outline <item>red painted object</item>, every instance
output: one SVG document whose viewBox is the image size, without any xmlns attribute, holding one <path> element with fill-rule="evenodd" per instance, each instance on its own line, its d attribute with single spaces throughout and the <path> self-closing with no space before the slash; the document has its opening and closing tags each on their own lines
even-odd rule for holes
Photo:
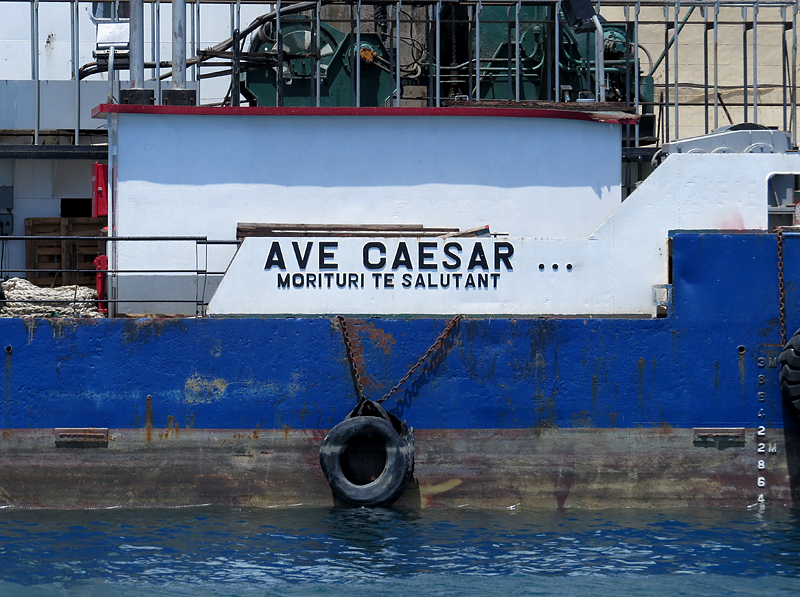
<svg viewBox="0 0 800 597">
<path fill-rule="evenodd" d="M 92 217 L 100 217 L 108 215 L 108 165 L 97 163 L 92 163 Z"/>
<path fill-rule="evenodd" d="M 108 315 L 108 309 L 106 301 L 107 285 L 107 279 L 108 259 L 106 255 L 99 255 L 93 260 L 97 271 L 96 276 L 96 288 L 98 296 L 98 311 L 104 315 Z"/>
<path fill-rule="evenodd" d="M 199 106 L 164 106 L 125 104 L 99 104 L 91 112 L 93 118 L 102 118 L 110 114 L 142 114 L 224 116 L 374 116 L 426 116 L 547 118 L 603 122 L 621 124 L 636 124 L 639 119 L 638 115 L 612 111 L 564 110 L 547 108 L 459 107 L 321 107 L 221 107 Z"/>
</svg>

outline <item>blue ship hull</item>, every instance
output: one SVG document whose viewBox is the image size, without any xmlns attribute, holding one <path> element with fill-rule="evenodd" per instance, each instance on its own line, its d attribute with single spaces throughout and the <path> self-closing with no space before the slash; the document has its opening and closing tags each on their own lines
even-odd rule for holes
<svg viewBox="0 0 800 597">
<path fill-rule="evenodd" d="M 417 479 L 403 503 L 414 505 L 566 506 L 659 505 L 711 502 L 744 505 L 760 499 L 785 504 L 797 496 L 796 416 L 781 398 L 777 360 L 781 347 L 776 235 L 761 233 L 682 232 L 671 237 L 673 300 L 669 315 L 661 319 L 523 318 L 471 318 L 462 320 L 440 349 L 383 406 L 417 430 Z M 266 505 L 331 503 L 330 494 L 315 459 L 320 440 L 355 404 L 357 393 L 339 323 L 335 318 L 215 319 L 1 320 L 4 350 L 0 498 L 10 506 L 161 505 L 218 502 Z M 378 399 L 405 374 L 441 332 L 447 319 L 347 319 L 367 398 Z M 795 297 L 800 276 L 800 241 L 787 235 L 783 253 L 788 327 L 800 323 Z M 57 445 L 57 429 L 108 429 L 108 447 L 74 450 Z M 773 451 L 760 455 L 760 442 Z"/>
</svg>

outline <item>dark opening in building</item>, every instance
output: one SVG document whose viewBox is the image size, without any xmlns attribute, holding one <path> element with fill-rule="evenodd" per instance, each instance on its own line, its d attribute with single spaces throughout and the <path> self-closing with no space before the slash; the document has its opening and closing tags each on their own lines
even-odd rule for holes
<svg viewBox="0 0 800 597">
<path fill-rule="evenodd" d="M 92 217 L 92 201 L 90 198 L 86 199 L 70 198 L 61 198 L 60 213 L 60 217 Z"/>
</svg>

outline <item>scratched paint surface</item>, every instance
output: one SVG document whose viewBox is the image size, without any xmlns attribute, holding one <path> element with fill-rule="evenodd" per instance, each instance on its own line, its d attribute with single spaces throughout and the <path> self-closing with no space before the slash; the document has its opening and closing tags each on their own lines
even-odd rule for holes
<svg viewBox="0 0 800 597">
<path fill-rule="evenodd" d="M 479 595 L 501 593 L 511 595 L 789 595 L 800 590 L 798 515 L 786 510 L 744 511 L 695 508 L 666 514 L 652 511 L 610 510 L 599 512 L 544 513 L 451 509 L 418 512 L 356 509 L 301 508 L 269 510 L 217 508 L 196 508 L 175 510 L 57 511 L 0 512 L 0 593 L 7 595 L 184 595 L 398 595 Z"/>
<path fill-rule="evenodd" d="M 406 509 L 461 507 L 498 509 L 520 507 L 543 509 L 630 507 L 671 508 L 707 504 L 745 508 L 757 502 L 761 492 L 772 506 L 791 505 L 793 493 L 798 494 L 796 470 L 800 445 L 772 437 L 776 452 L 767 456 L 768 468 L 756 472 L 755 429 L 746 430 L 747 441 L 731 445 L 697 444 L 692 429 L 659 428 L 619 429 L 417 430 L 414 477 L 395 507 Z M 0 508 L 66 508 L 163 507 L 209 504 L 268 508 L 291 505 L 334 506 L 331 492 L 319 466 L 319 448 L 325 432 L 318 430 L 244 430 L 150 429 L 110 430 L 108 448 L 72 449 L 56 447 L 53 430 L 5 430 L 0 445 Z M 767 480 L 765 489 L 757 489 L 757 474 Z"/>
<path fill-rule="evenodd" d="M 755 426 L 755 393 L 766 391 L 763 422 L 781 428 L 785 418 L 777 385 L 779 341 L 776 245 L 774 234 L 680 234 L 673 236 L 674 305 L 670 316 L 662 319 L 464 319 L 448 339 L 386 405 L 417 429 L 589 428 Z M 1 320 L 0 327 L 5 363 L 0 380 L 0 427 L 8 429 L 75 427 L 144 428 L 150 412 L 152 427 L 243 429 L 329 429 L 353 406 L 356 396 L 341 332 L 335 318 L 287 319 L 172 320 Z M 447 319 L 351 319 L 354 355 L 362 372 L 367 397 L 379 398 L 406 373 L 444 328 Z M 800 323 L 800 304 L 794 300 L 800 273 L 800 240 L 786 239 L 787 317 L 790 330 Z"/>
</svg>

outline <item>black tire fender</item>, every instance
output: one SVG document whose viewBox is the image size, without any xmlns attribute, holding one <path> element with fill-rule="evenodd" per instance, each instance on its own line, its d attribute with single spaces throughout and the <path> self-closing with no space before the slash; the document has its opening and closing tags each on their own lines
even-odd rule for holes
<svg viewBox="0 0 800 597">
<path fill-rule="evenodd" d="M 778 360 L 781 365 L 779 379 L 782 393 L 784 397 L 794 408 L 796 412 L 800 411 L 800 330 L 798 330 L 789 340 L 780 354 Z"/>
<path fill-rule="evenodd" d="M 360 507 L 386 506 L 392 503 L 400 496 L 413 473 L 413 429 L 409 428 L 407 433 L 401 437 L 389 421 L 375 416 L 358 416 L 346 419 L 334 427 L 325 437 L 320 447 L 320 464 L 334 497 L 350 505 Z M 383 470 L 375 480 L 362 485 L 349 481 L 342 469 L 342 456 L 354 440 L 365 438 L 376 439 L 383 442 L 386 460 Z"/>
</svg>

